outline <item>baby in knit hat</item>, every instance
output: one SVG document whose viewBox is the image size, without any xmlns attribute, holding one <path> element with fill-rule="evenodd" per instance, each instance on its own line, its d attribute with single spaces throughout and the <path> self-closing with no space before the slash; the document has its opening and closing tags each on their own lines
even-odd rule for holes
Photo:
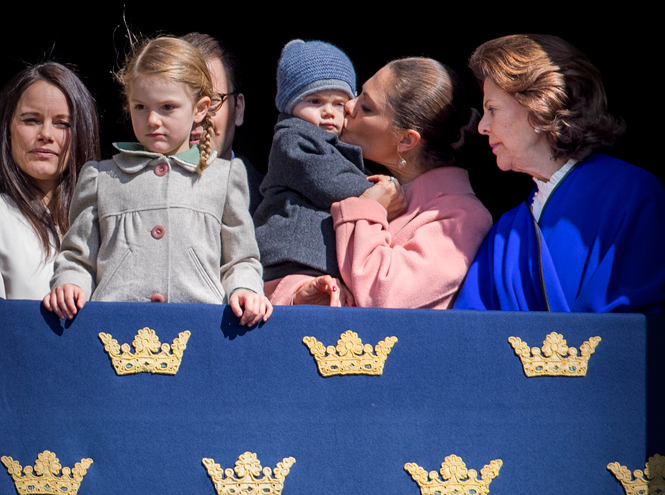
<svg viewBox="0 0 665 495">
<path fill-rule="evenodd" d="M 343 129 L 345 103 L 355 97 L 356 84 L 354 68 L 350 60 L 339 48 L 326 42 L 293 40 L 284 47 L 278 65 L 276 106 L 280 113 L 275 129 L 267 173 L 261 185 L 261 192 L 264 198 L 254 214 L 257 241 L 260 249 L 265 281 L 275 280 L 291 274 L 319 275 L 328 274 L 340 278 L 335 245 L 335 235 L 330 210 L 332 204 L 345 198 L 358 196 L 374 184 L 366 180 L 368 172 L 364 166 L 361 148 L 338 141 Z"/>
</svg>

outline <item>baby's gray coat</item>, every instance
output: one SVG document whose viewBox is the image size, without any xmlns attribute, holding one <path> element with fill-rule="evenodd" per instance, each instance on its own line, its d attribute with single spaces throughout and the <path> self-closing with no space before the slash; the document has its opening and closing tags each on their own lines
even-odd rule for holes
<svg viewBox="0 0 665 495">
<path fill-rule="evenodd" d="M 266 281 L 285 275 L 272 269 L 274 265 L 287 264 L 297 269 L 292 273 L 307 273 L 307 267 L 340 278 L 335 247 L 335 235 L 330 210 L 333 203 L 350 197 L 359 195 L 374 184 L 366 180 L 367 172 L 363 162 L 361 147 L 340 142 L 337 136 L 299 118 L 286 114 L 280 114 L 275 130 L 269 161 L 268 171 L 261 185 L 261 192 L 264 198 L 254 215 L 257 241 L 259 245 Z M 300 264 L 305 270 L 298 270 Z"/>
</svg>

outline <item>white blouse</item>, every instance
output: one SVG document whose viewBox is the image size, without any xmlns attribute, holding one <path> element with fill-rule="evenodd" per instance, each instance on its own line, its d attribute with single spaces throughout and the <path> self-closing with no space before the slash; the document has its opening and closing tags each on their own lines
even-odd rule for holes
<svg viewBox="0 0 665 495">
<path fill-rule="evenodd" d="M 571 159 L 552 175 L 548 181 L 542 181 L 533 176 L 533 179 L 539 190 L 534 194 L 533 201 L 531 208 L 534 218 L 539 221 L 543 209 L 550 195 L 556 187 L 559 182 L 564 178 L 577 162 L 577 160 Z"/>
<path fill-rule="evenodd" d="M 11 299 L 19 299 L 40 300 L 50 291 L 49 282 L 52 275 L 55 256 L 51 256 L 48 260 L 44 260 L 44 255 L 40 241 L 32 226 L 19 210 L 13 200 L 4 194 L 0 194 L 0 298 Z"/>
</svg>

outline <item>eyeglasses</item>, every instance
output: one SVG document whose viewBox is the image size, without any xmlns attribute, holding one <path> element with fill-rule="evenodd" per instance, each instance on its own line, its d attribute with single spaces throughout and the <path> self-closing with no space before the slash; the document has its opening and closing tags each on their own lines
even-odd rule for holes
<svg viewBox="0 0 665 495">
<path fill-rule="evenodd" d="M 209 109 L 210 112 L 215 112 L 220 110 L 224 103 L 228 98 L 230 96 L 235 96 L 239 93 L 236 91 L 226 93 L 214 93 L 211 99 L 211 103 Z"/>
</svg>

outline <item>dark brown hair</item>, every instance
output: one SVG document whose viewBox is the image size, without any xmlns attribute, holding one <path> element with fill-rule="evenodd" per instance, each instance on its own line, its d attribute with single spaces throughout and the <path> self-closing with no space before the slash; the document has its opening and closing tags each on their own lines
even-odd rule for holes
<svg viewBox="0 0 665 495">
<path fill-rule="evenodd" d="M 132 47 L 132 51 L 128 55 L 123 68 L 116 74 L 116 78 L 122 86 L 125 97 L 128 102 L 132 83 L 139 77 L 160 77 L 184 84 L 188 87 L 193 104 L 197 103 L 201 98 L 206 97 L 212 98 L 213 90 L 210 75 L 204 58 L 200 51 L 190 43 L 178 38 L 164 36 L 153 39 L 146 39 Z M 204 131 L 200 139 L 200 161 L 198 167 L 199 174 L 208 166 L 207 162 L 211 153 L 210 137 L 213 130 L 213 122 L 209 112 L 203 122 Z"/>
<path fill-rule="evenodd" d="M 238 69 L 237 61 L 234 55 L 228 47 L 224 46 L 216 39 L 209 35 L 196 32 L 190 32 L 180 38 L 190 43 L 200 51 L 206 60 L 214 59 L 216 58 L 220 60 L 225 72 L 229 88 L 228 92 L 240 92 L 240 75 Z"/>
<path fill-rule="evenodd" d="M 69 229 L 68 211 L 80 170 L 85 162 L 100 159 L 99 131 L 98 116 L 94 99 L 74 72 L 61 64 L 53 62 L 46 62 L 28 67 L 19 73 L 6 84 L 0 96 L 0 188 L 0 192 L 10 197 L 33 227 L 45 254 L 45 260 L 59 251 L 60 241 L 58 229 L 62 235 Z M 13 160 L 11 146 L 11 125 L 20 99 L 26 90 L 38 81 L 44 81 L 57 87 L 65 96 L 70 111 L 70 138 L 67 154 L 60 154 L 66 157 L 60 164 L 60 181 L 52 195 L 47 209 L 42 201 L 43 193 Z M 51 251 L 51 238 L 55 243 L 56 252 Z"/>
<path fill-rule="evenodd" d="M 394 111 L 394 123 L 399 129 L 415 129 L 420 135 L 420 163 L 427 169 L 454 165 L 461 166 L 458 162 L 458 156 L 469 136 L 475 134 L 479 113 L 469 107 L 463 87 L 458 77 L 451 69 L 435 60 L 427 58 L 413 57 L 392 61 L 387 66 L 392 76 L 392 86 L 387 96 L 388 103 Z"/>
<path fill-rule="evenodd" d="M 488 79 L 500 89 L 514 97 L 529 113 L 529 122 L 535 129 L 545 133 L 554 158 L 570 158 L 581 159 L 597 149 L 612 146 L 625 129 L 624 122 L 611 116 L 607 110 L 607 99 L 600 72 L 585 55 L 569 43 L 555 36 L 527 34 L 506 36 L 489 41 L 478 47 L 469 59 L 469 66 L 480 81 Z"/>
</svg>

